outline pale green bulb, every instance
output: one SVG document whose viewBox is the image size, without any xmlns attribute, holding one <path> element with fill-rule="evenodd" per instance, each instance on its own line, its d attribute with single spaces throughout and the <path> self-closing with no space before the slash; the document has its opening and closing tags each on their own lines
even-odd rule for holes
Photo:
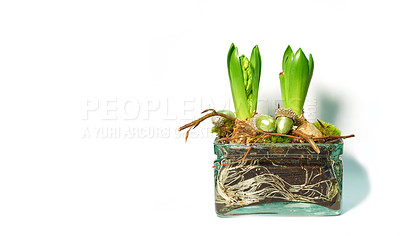
<svg viewBox="0 0 400 236">
<path fill-rule="evenodd" d="M 257 128 L 263 131 L 268 132 L 274 132 L 276 128 L 276 123 L 274 119 L 270 116 L 266 115 L 262 115 L 257 118 L 256 123 Z"/>
<path fill-rule="evenodd" d="M 293 125 L 293 120 L 290 118 L 282 116 L 283 117 L 278 117 L 276 122 L 277 132 L 277 133 L 282 134 L 286 134 L 292 129 Z"/>
</svg>

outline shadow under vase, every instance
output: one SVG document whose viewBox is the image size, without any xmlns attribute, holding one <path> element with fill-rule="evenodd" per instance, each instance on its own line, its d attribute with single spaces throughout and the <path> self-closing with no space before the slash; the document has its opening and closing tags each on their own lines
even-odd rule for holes
<svg viewBox="0 0 400 236">
<path fill-rule="evenodd" d="M 344 173 L 345 179 L 343 183 L 343 192 L 344 190 L 343 199 L 343 212 L 345 213 L 352 209 L 366 199 L 369 194 L 370 190 L 370 184 L 368 174 L 366 170 L 355 158 L 350 155 L 344 155 L 343 159 L 344 165 Z"/>
</svg>

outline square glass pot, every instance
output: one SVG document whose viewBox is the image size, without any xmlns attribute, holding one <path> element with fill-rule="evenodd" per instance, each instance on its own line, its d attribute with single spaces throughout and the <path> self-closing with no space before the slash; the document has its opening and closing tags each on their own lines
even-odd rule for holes
<svg viewBox="0 0 400 236">
<path fill-rule="evenodd" d="M 308 143 L 292 143 L 288 144 L 274 143 L 257 144 L 253 146 L 244 160 L 236 164 L 229 164 L 239 160 L 244 156 L 251 145 L 233 144 L 224 144 L 214 141 L 214 152 L 217 156 L 214 165 L 227 164 L 222 166 L 216 166 L 214 170 L 215 190 L 215 204 L 217 216 L 226 217 L 238 215 L 261 214 L 296 215 L 304 216 L 337 215 L 341 213 L 343 165 L 341 157 L 343 150 L 343 141 L 339 139 L 336 143 L 328 144 L 317 144 L 320 150 L 318 155 Z"/>
</svg>

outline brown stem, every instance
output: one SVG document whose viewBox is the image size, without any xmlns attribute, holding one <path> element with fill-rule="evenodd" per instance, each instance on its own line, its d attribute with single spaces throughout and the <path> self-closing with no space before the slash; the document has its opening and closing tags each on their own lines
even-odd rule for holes
<svg viewBox="0 0 400 236">
<path fill-rule="evenodd" d="M 293 133 L 298 135 L 305 139 L 306 141 L 310 143 L 310 144 L 316 152 L 317 153 L 318 153 L 319 155 L 320 151 L 318 147 L 313 140 L 311 136 L 307 135 L 302 132 L 298 130 L 294 130 Z"/>
<path fill-rule="evenodd" d="M 317 120 L 318 122 L 324 130 L 325 131 L 325 135 L 328 135 L 327 129 L 326 128 L 320 120 Z"/>
<path fill-rule="evenodd" d="M 181 131 L 187 128 L 189 128 L 187 132 L 186 133 L 185 142 L 187 141 L 189 134 L 190 130 L 196 128 L 200 123 L 208 118 L 215 116 L 220 116 L 228 119 L 233 121 L 236 119 L 232 117 L 224 114 L 222 113 L 217 112 L 213 109 L 208 109 L 201 112 L 204 113 L 209 111 L 213 111 L 211 113 L 207 114 L 200 118 L 185 125 L 179 128 L 178 130 Z"/>
<path fill-rule="evenodd" d="M 268 135 L 280 136 L 284 137 L 288 137 L 296 139 L 300 138 L 297 136 L 289 135 L 285 134 L 271 133 L 256 129 L 252 128 L 258 132 Z"/>
<path fill-rule="evenodd" d="M 337 139 L 341 138 L 344 139 L 354 137 L 356 136 L 353 134 L 350 135 L 344 136 L 336 136 L 332 135 L 320 137 L 316 137 L 312 139 Z"/>
<path fill-rule="evenodd" d="M 252 129 L 260 133 L 265 134 L 261 137 L 264 137 L 268 135 L 272 135 L 285 137 L 289 137 L 294 139 L 297 140 L 301 138 L 306 140 L 306 141 L 310 143 L 310 144 L 317 153 L 321 153 L 319 149 L 313 140 L 313 139 L 317 140 L 324 139 L 337 139 L 341 138 L 343 139 L 348 138 L 355 137 L 354 134 L 349 135 L 345 136 L 336 136 L 330 135 L 316 138 L 318 137 L 313 138 L 299 131 L 293 131 L 293 134 L 299 135 L 297 136 L 289 135 L 285 134 L 271 133 L 260 130 L 250 126 Z M 190 131 L 195 128 L 203 121 L 211 117 L 216 116 L 220 116 L 228 119 L 232 121 L 236 121 L 236 118 L 217 112 L 213 109 L 207 109 L 202 112 L 203 113 L 211 111 L 212 112 L 205 115 L 198 119 L 186 124 L 178 129 L 180 131 L 189 128 L 186 133 L 185 141 L 187 141 L 189 134 Z M 326 130 L 325 126 L 318 120 L 322 127 Z M 224 138 L 217 140 L 219 141 L 220 140 L 224 140 Z M 259 138 L 257 141 L 258 142 Z"/>
<path fill-rule="evenodd" d="M 208 109 L 202 112 L 203 113 L 211 110 L 213 112 L 208 114 L 207 114 L 200 118 L 185 125 L 179 128 L 178 130 L 181 131 L 192 126 L 194 126 L 198 124 L 208 118 L 215 116 L 221 116 L 230 120 L 234 121 L 236 119 L 232 117 L 215 111 L 216 110 L 210 109 Z"/>
<path fill-rule="evenodd" d="M 203 121 L 211 117 L 216 116 L 221 116 L 228 119 L 232 121 L 235 121 L 235 118 L 229 116 L 215 111 L 214 109 L 207 109 L 200 113 L 206 113 L 204 112 L 212 111 L 211 113 L 207 114 L 202 117 L 187 124 L 186 124 L 178 129 L 180 131 L 190 127 L 193 127 L 193 129 Z M 285 134 L 271 133 L 260 130 L 255 128 L 251 126 L 252 129 L 258 132 L 268 135 L 272 135 L 286 137 L 290 137 L 296 139 L 300 138 L 299 137 Z M 189 129 L 188 132 L 190 131 Z"/>
</svg>

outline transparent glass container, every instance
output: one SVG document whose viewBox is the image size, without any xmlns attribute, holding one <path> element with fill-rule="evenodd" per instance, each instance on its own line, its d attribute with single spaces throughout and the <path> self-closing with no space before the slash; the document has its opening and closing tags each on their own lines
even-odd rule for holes
<svg viewBox="0 0 400 236">
<path fill-rule="evenodd" d="M 215 203 L 217 216 L 228 217 L 237 215 L 262 214 L 294 215 L 307 216 L 336 215 L 341 214 L 342 187 L 343 163 L 341 157 L 343 150 L 343 140 L 338 140 L 334 144 L 317 144 L 320 150 L 320 154 L 316 153 L 308 143 L 292 143 L 288 144 L 276 143 L 257 144 L 253 146 L 244 160 L 236 164 L 229 164 L 241 159 L 249 149 L 250 145 L 214 143 L 214 152 L 217 156 L 214 165 L 227 164 L 229 165 L 216 166 L 214 170 L 215 188 Z"/>
</svg>

